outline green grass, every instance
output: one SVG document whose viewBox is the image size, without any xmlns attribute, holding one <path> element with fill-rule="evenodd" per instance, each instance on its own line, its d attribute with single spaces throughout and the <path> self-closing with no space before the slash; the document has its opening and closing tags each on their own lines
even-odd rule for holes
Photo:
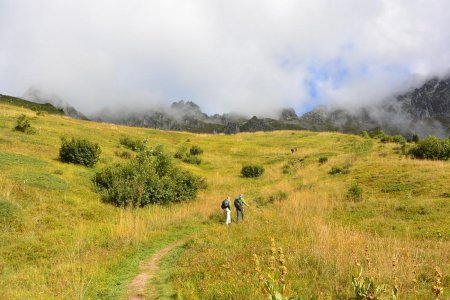
<svg viewBox="0 0 450 300">
<path fill-rule="evenodd" d="M 26 172 L 21 172 L 21 173 L 14 175 L 12 179 L 21 181 L 25 184 L 31 186 L 43 189 L 56 190 L 64 190 L 68 189 L 69 185 L 63 180 L 54 175 L 46 173 Z"/>
<path fill-rule="evenodd" d="M 20 166 L 20 165 L 24 166 L 37 167 L 46 165 L 46 162 L 29 156 L 19 154 L 4 152 L 0 152 L 0 168 L 3 169 L 9 168 L 15 166 Z"/>
<path fill-rule="evenodd" d="M 290 295 L 298 295 L 306 299 L 324 297 L 347 299 L 352 296 L 350 279 L 355 259 L 363 262 L 366 247 L 371 258 L 373 276 L 380 282 L 392 283 L 392 257 L 399 257 L 398 274 L 403 299 L 411 299 L 413 266 L 417 263 L 418 299 L 429 299 L 434 266 L 442 267 L 445 276 L 450 273 L 450 247 L 448 185 L 450 174 L 449 162 L 412 160 L 398 155 L 395 145 L 338 133 L 297 132 L 287 131 L 230 135 L 208 135 L 135 128 L 77 120 L 54 114 L 40 115 L 23 107 L 0 104 L 0 196 L 5 214 L 14 216 L 0 228 L 0 294 L 6 299 L 30 299 L 119 298 L 125 296 L 127 283 L 137 272 L 138 262 L 181 236 L 190 235 L 192 228 L 202 228 L 185 249 L 177 249 L 165 259 L 157 281 L 160 295 L 179 295 L 187 299 L 246 299 L 262 297 L 251 254 L 258 254 L 266 265 L 268 258 L 268 239 L 273 236 L 286 253 L 287 277 Z M 208 187 L 192 202 L 166 206 L 154 206 L 137 210 L 123 210 L 102 202 L 93 189 L 91 178 L 100 169 L 112 163 L 122 163 L 127 160 L 117 156 L 119 141 L 122 136 L 148 141 L 149 148 L 162 144 L 171 157 L 181 145 L 199 145 L 204 151 L 201 165 L 193 165 L 174 159 L 175 164 L 207 179 Z M 100 144 L 103 149 L 99 163 L 93 168 L 61 163 L 58 158 L 61 136 L 84 138 Z M 220 202 L 229 194 L 233 200 L 241 192 L 251 206 L 246 211 L 246 223 L 225 227 Z M 12 131 L 15 121 L 21 113 L 30 117 L 37 134 L 27 135 Z M 241 178 L 240 171 L 245 164 L 264 165 L 265 175 L 254 179 Z M 346 199 L 346 191 L 356 181 L 363 191 L 363 200 L 356 203 Z M 329 175 L 331 166 L 350 166 L 350 174 Z M 318 158 L 327 155 L 328 162 L 319 165 Z M 290 154 L 291 147 L 298 147 L 298 153 Z M 449 292 L 448 282 L 444 284 L 445 294 Z"/>
</svg>

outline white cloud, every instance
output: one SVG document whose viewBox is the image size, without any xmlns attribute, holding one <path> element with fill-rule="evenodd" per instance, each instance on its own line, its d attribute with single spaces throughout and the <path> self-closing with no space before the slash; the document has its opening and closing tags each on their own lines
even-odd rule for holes
<svg viewBox="0 0 450 300">
<path fill-rule="evenodd" d="M 293 106 L 300 109 L 309 102 L 351 104 L 375 101 L 403 89 L 412 78 L 442 75 L 450 68 L 450 19 L 448 15 L 450 2 L 443 0 L 383 0 L 365 1 L 353 0 L 333 1 L 329 0 L 281 1 L 223 1 L 211 0 L 187 1 L 163 0 L 159 1 L 17 0 L 1 0 L 0 5 L 0 92 L 20 96 L 31 86 L 38 86 L 52 94 L 56 94 L 84 112 L 91 113 L 104 107 L 128 104 L 150 105 L 182 99 L 195 101 L 209 112 L 239 111 L 249 113 L 269 113 L 278 107 Z M 314 82 L 318 90 L 317 97 L 311 97 L 305 81 Z"/>
</svg>

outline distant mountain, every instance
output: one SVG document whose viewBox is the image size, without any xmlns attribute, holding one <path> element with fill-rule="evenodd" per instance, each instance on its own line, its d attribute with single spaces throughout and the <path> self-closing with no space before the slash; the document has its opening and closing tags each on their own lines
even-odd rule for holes
<svg viewBox="0 0 450 300">
<path fill-rule="evenodd" d="M 417 134 L 422 137 L 429 135 L 435 135 L 441 137 L 445 137 L 450 135 L 450 79 L 441 80 L 433 78 L 421 86 L 403 94 L 370 106 L 364 106 L 356 110 L 351 110 L 341 107 L 336 108 L 326 107 L 318 108 L 300 117 L 299 119 L 302 126 L 311 130 L 333 130 L 356 133 L 363 130 L 382 129 L 391 134 L 401 134 L 407 137 Z"/>
<path fill-rule="evenodd" d="M 390 134 L 401 134 L 407 137 L 417 134 L 422 137 L 429 135 L 435 135 L 441 137 L 450 136 L 450 79 L 441 80 L 433 78 L 421 86 L 402 94 L 369 106 L 364 106 L 357 109 L 349 109 L 345 107 L 337 107 L 321 106 L 299 117 L 293 108 L 287 108 L 280 110 L 277 118 L 267 118 L 256 116 L 249 118 L 236 113 L 206 115 L 198 105 L 191 101 L 182 101 L 175 102 L 170 106 L 137 111 L 129 110 L 105 110 L 91 117 L 95 121 L 112 123 L 140 127 L 157 128 L 165 130 L 186 131 L 201 133 L 219 133 L 232 134 L 240 132 L 270 131 L 277 130 L 294 130 L 305 129 L 315 131 L 338 131 L 350 133 L 358 133 L 364 130 L 381 129 Z M 49 96 L 32 87 L 26 92 L 25 97 L 40 103 L 48 103 L 50 111 L 59 111 L 76 118 L 87 119 L 83 114 L 56 96 Z M 32 106 L 31 102 L 27 101 L 20 103 Z"/>
<path fill-rule="evenodd" d="M 144 112 L 124 113 L 113 116 L 107 113 L 93 119 L 104 121 L 134 126 L 157 128 L 168 130 L 179 130 L 209 133 L 222 133 L 231 134 L 241 132 L 270 131 L 288 129 L 306 129 L 316 131 L 338 131 L 350 133 L 358 133 L 363 130 L 382 129 L 391 134 L 401 134 L 407 137 L 417 134 L 422 137 L 430 134 L 442 137 L 450 135 L 450 79 L 445 80 L 431 79 L 422 86 L 403 94 L 373 105 L 350 110 L 345 107 L 319 107 L 301 116 L 297 115 L 294 109 L 288 108 L 281 110 L 278 118 L 265 118 L 254 116 L 249 119 L 235 114 L 230 114 L 207 116 L 198 105 L 190 101 L 184 101 L 174 102 L 167 110 L 149 110 Z"/>
</svg>

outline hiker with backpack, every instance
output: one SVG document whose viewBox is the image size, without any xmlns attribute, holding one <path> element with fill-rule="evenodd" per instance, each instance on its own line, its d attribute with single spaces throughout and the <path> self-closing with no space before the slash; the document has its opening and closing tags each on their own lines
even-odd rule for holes
<svg viewBox="0 0 450 300">
<path fill-rule="evenodd" d="M 230 200 L 230 196 L 226 196 L 228 197 L 224 200 L 222 202 L 221 208 L 225 211 L 226 215 L 226 225 L 232 224 L 231 223 L 231 209 Z"/>
<path fill-rule="evenodd" d="M 243 197 L 243 194 L 241 194 L 235 199 L 234 203 L 235 209 L 236 207 L 237 217 L 237 224 L 239 220 L 239 215 L 241 215 L 241 219 L 243 222 L 244 218 L 244 205 L 247 206 L 249 206 L 245 201 Z"/>
</svg>

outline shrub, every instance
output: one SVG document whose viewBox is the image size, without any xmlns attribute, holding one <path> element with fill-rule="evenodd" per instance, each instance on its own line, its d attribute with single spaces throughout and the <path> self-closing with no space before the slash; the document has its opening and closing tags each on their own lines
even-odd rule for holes
<svg viewBox="0 0 450 300">
<path fill-rule="evenodd" d="M 200 188 L 206 188 L 206 184 L 205 180 L 187 171 L 176 168 L 168 156 L 160 150 L 155 149 L 142 151 L 133 159 L 126 164 L 118 164 L 107 167 L 95 174 L 93 181 L 96 191 L 100 193 L 104 201 L 122 207 L 143 207 L 150 204 L 165 204 L 173 202 L 178 202 L 196 199 L 195 198 Z"/>
<path fill-rule="evenodd" d="M 14 128 L 14 130 L 30 134 L 35 133 L 35 132 L 34 128 L 31 127 L 31 123 L 29 119 L 26 115 L 22 114 L 17 118 L 16 125 Z"/>
<path fill-rule="evenodd" d="M 406 143 L 406 139 L 402 136 L 401 135 L 397 135 L 391 136 L 393 135 L 384 135 L 380 137 L 380 141 L 386 143 L 397 143 L 402 144 Z"/>
<path fill-rule="evenodd" d="M 323 164 L 327 162 L 328 161 L 328 157 L 324 156 L 320 156 L 318 160 L 319 164 Z"/>
<path fill-rule="evenodd" d="M 70 140 L 62 137 L 62 142 L 59 153 L 59 158 L 62 162 L 66 162 L 70 163 L 79 164 L 89 167 L 94 166 L 98 162 L 101 152 L 101 148 L 97 143 L 93 143 L 85 139 L 79 139 L 71 138 Z"/>
<path fill-rule="evenodd" d="M 419 142 L 419 136 L 417 134 L 413 134 L 411 140 L 412 142 L 417 143 Z"/>
<path fill-rule="evenodd" d="M 409 152 L 409 154 L 416 158 L 423 159 L 442 160 L 446 160 L 450 159 L 450 139 L 439 140 L 438 138 L 433 136 L 429 136 L 429 137 L 421 141 L 413 148 Z"/>
<path fill-rule="evenodd" d="M 362 188 L 358 185 L 359 184 L 355 182 L 354 183 L 353 182 L 347 191 L 346 198 L 355 202 L 361 201 L 362 199 L 363 192 Z"/>
<path fill-rule="evenodd" d="M 199 155 L 203 153 L 203 150 L 198 146 L 193 146 L 189 149 L 191 150 L 189 151 L 191 155 Z"/>
<path fill-rule="evenodd" d="M 260 177 L 264 172 L 264 167 L 259 165 L 247 165 L 242 167 L 241 172 L 242 176 L 245 177 L 249 178 L 250 177 Z"/>
<path fill-rule="evenodd" d="M 145 149 L 146 147 L 146 142 L 145 140 L 135 139 L 128 137 L 122 137 L 121 139 L 120 137 L 119 143 L 125 147 L 133 151 L 141 151 Z"/>
<path fill-rule="evenodd" d="M 182 160 L 183 162 L 191 164 L 197 165 L 201 164 L 202 160 L 197 156 L 193 155 L 188 155 L 182 158 Z"/>
<path fill-rule="evenodd" d="M 341 174 L 346 174 L 350 173 L 350 168 L 349 170 L 350 165 L 348 164 L 346 164 L 346 165 L 342 167 L 343 166 L 332 166 L 331 171 L 328 173 L 332 175 Z"/>
</svg>

